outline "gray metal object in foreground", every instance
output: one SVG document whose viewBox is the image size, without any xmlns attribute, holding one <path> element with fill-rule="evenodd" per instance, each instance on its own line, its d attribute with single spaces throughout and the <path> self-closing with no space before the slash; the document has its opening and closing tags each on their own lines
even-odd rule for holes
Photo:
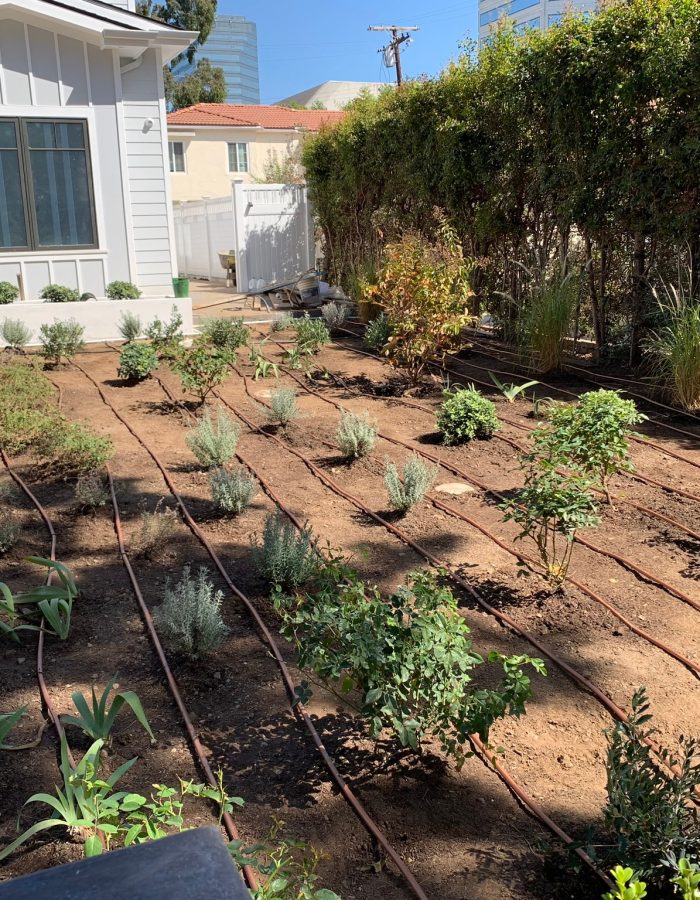
<svg viewBox="0 0 700 900">
<path fill-rule="evenodd" d="M 213 826 L 188 831 L 155 841 L 108 853 L 101 856 L 45 870 L 0 884 L 0 900 L 110 900 L 250 900 L 250 896 L 219 832 Z"/>
</svg>

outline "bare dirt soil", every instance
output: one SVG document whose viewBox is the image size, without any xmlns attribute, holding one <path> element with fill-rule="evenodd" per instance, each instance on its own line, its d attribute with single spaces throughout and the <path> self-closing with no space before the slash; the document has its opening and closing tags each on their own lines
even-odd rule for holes
<svg viewBox="0 0 700 900">
<path fill-rule="evenodd" d="M 461 574 L 484 598 L 625 709 L 639 684 L 647 686 L 661 743 L 672 748 L 697 719 L 698 673 L 651 644 L 582 590 L 569 584 L 553 595 L 537 576 L 518 577 L 518 559 L 480 530 L 443 507 L 466 515 L 511 548 L 518 529 L 503 522 L 495 496 L 442 467 L 430 498 L 399 521 L 389 513 L 383 475 L 386 457 L 402 464 L 410 450 L 380 438 L 372 455 L 349 466 L 335 448 L 339 411 L 299 387 L 300 420 L 275 433 L 373 511 L 398 525 L 414 542 Z M 157 559 L 132 559 L 148 605 L 158 606 L 167 579 L 178 579 L 185 565 L 206 566 L 222 591 L 230 638 L 212 658 L 195 666 L 172 655 L 171 663 L 212 765 L 223 769 L 228 790 L 247 802 L 235 818 L 244 840 L 254 842 L 266 834 L 274 817 L 323 852 L 322 882 L 348 900 L 408 897 L 407 888 L 381 856 L 335 789 L 311 742 L 292 714 L 274 662 L 238 600 L 216 578 L 208 555 L 184 524 L 178 524 Z M 458 772 L 428 746 L 421 758 L 394 759 L 395 745 L 369 742 L 351 708 L 318 683 L 309 710 L 336 764 L 432 899 L 484 900 L 600 897 L 604 888 L 588 871 L 579 872 L 549 831 L 524 812 L 493 770 L 475 756 Z M 71 709 L 70 693 L 104 686 L 111 676 L 140 695 L 157 738 L 153 746 L 129 714 L 119 719 L 109 765 L 140 756 L 123 785 L 144 792 L 152 782 L 175 784 L 178 776 L 200 778 L 118 554 L 109 505 L 90 516 L 76 511 L 72 484 L 48 480 L 25 458 L 11 462 L 29 482 L 58 530 L 58 558 L 72 568 L 82 589 L 67 642 L 47 640 L 45 672 L 53 702 L 62 713 Z M 659 584 L 659 580 L 700 603 L 697 527 L 700 502 L 673 492 L 672 487 L 700 498 L 700 468 L 635 442 L 631 453 L 639 473 L 667 484 L 667 490 L 625 475 L 614 477 L 615 508 L 604 507 L 601 527 L 584 535 L 591 544 L 629 560 L 629 567 L 582 545 L 576 547 L 570 574 L 597 593 L 634 625 L 700 666 L 699 611 Z M 605 791 L 606 730 L 615 723 L 606 708 L 549 660 L 547 678 L 536 677 L 526 717 L 500 722 L 491 735 L 511 773 L 557 823 L 581 841 L 591 828 L 600 837 Z M 440 446 L 433 416 L 442 396 L 439 383 L 409 394 L 381 361 L 359 354 L 360 343 L 345 335 L 318 355 L 309 387 L 349 410 L 370 412 L 384 434 L 443 459 L 483 486 L 506 495 L 522 484 L 516 449 L 502 437 L 527 445 L 533 405 L 524 399 L 510 404 L 485 387 L 506 420 L 497 439 L 453 448 Z M 241 516 L 220 517 L 210 501 L 207 477 L 186 446 L 187 414 L 168 400 L 162 384 L 181 397 L 179 382 L 165 367 L 141 385 L 126 387 L 116 377 L 118 354 L 107 346 L 81 353 L 78 360 L 162 462 L 235 583 L 257 604 L 274 631 L 278 625 L 252 561 L 251 544 L 275 504 L 261 491 Z M 239 451 L 293 513 L 310 524 L 323 543 L 344 551 L 364 576 L 390 591 L 427 562 L 421 555 L 315 476 L 303 461 L 270 438 L 241 425 Z M 130 550 L 144 509 L 175 504 L 151 457 L 104 403 L 93 384 L 73 366 L 49 374 L 62 393 L 63 411 L 113 438 L 112 471 Z M 49 728 L 36 749 L 4 754 L 0 768 L 0 846 L 15 837 L 18 811 L 31 792 L 52 790 L 57 778 L 57 740 Z M 31 741 L 43 720 L 36 683 L 34 639 L 26 636 L 21 645 L 3 644 L 0 659 L 3 711 L 27 703 L 29 712 L 11 741 Z M 0 579 L 18 590 L 37 581 L 26 555 L 48 553 L 48 536 L 31 504 L 15 489 L 8 501 L 23 528 L 21 542 L 0 561 Z M 478 650 L 540 655 L 525 638 L 502 626 L 461 587 L 452 584 Z M 244 353 L 240 366 L 219 389 L 221 399 L 261 426 L 268 393 L 279 386 L 297 386 L 288 375 L 254 382 Z M 80 846 L 52 833 L 27 844 L 0 868 L 2 879 L 79 857 Z M 700 428 L 679 419 L 687 437 L 647 422 L 642 430 L 661 446 L 700 464 Z M 468 381 L 483 377 L 495 361 L 473 352 L 451 363 Z M 213 812 L 203 805 L 191 808 L 188 824 L 212 822 Z M 557 384 L 580 393 L 590 386 L 568 375 Z M 296 683 L 309 676 L 296 670 L 291 648 L 282 645 Z M 21 814 L 23 828 L 38 818 L 38 808 L 27 807 Z M 632 501 L 681 524 L 681 528 L 623 501 Z M 457 496 L 439 489 L 454 482 L 470 488 Z M 281 347 L 268 343 L 266 354 L 281 363 Z M 654 574 L 655 582 L 639 576 L 636 565 Z M 77 750 L 86 746 L 72 733 Z"/>
</svg>

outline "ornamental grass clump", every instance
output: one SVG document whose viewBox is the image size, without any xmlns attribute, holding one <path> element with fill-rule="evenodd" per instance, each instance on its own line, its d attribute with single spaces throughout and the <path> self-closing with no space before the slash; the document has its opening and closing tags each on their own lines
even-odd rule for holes
<svg viewBox="0 0 700 900">
<path fill-rule="evenodd" d="M 446 445 L 454 445 L 468 442 L 475 439 L 489 440 L 500 427 L 494 403 L 480 393 L 472 384 L 468 387 L 444 391 L 445 399 L 438 412 L 437 419 L 437 426 Z"/>
<path fill-rule="evenodd" d="M 575 310 L 579 289 L 579 282 L 571 275 L 564 278 L 556 277 L 536 288 L 533 293 L 523 319 L 523 337 L 535 368 L 542 373 L 559 370 L 563 360 L 565 341 L 568 336 Z"/>
<path fill-rule="evenodd" d="M 385 463 L 385 472 L 384 479 L 391 507 L 403 515 L 415 505 L 420 502 L 433 483 L 437 475 L 438 467 L 428 465 L 414 452 L 406 462 L 403 469 L 403 478 L 399 473 L 397 466 L 391 461 L 387 459 Z"/>
<path fill-rule="evenodd" d="M 659 304 L 666 323 L 650 337 L 647 348 L 658 376 L 672 398 L 686 410 L 691 411 L 700 409 L 700 305 L 682 289 L 674 287 L 666 287 L 667 302 Z"/>
<path fill-rule="evenodd" d="M 195 578 L 190 574 L 190 566 L 185 566 L 180 581 L 174 586 L 167 584 L 162 605 L 153 612 L 156 626 L 172 649 L 194 660 L 200 659 L 210 654 L 223 643 L 229 632 L 222 618 L 221 609 L 223 594 L 221 590 L 215 590 L 206 568 L 202 566 Z"/>
<path fill-rule="evenodd" d="M 235 454 L 240 432 L 238 425 L 220 408 L 214 418 L 209 411 L 205 412 L 197 424 L 189 430 L 186 439 L 187 444 L 201 465 L 207 468 L 222 467 L 232 459 Z"/>
<path fill-rule="evenodd" d="M 266 520 L 261 543 L 253 542 L 253 557 L 259 572 L 269 584 L 275 587 L 288 588 L 296 587 L 308 581 L 318 569 L 319 559 L 315 548 L 311 529 L 307 526 L 299 531 L 291 522 L 280 514 L 271 514 Z"/>
<path fill-rule="evenodd" d="M 376 421 L 372 420 L 366 411 L 359 415 L 348 411 L 343 411 L 337 433 L 337 439 L 344 456 L 350 458 L 359 458 L 365 456 L 371 452 L 375 445 L 377 437 L 377 426 Z"/>
<path fill-rule="evenodd" d="M 130 311 L 128 311 L 121 314 L 118 326 L 119 331 L 122 337 L 127 343 L 135 341 L 142 334 L 142 323 L 140 317 Z"/>
<path fill-rule="evenodd" d="M 297 404 L 297 395 L 294 389 L 282 388 L 271 393 L 270 398 L 270 406 L 265 408 L 265 414 L 268 420 L 271 424 L 278 425 L 285 427 L 300 416 L 300 414 Z"/>
<path fill-rule="evenodd" d="M 244 469 L 241 467 L 233 471 L 222 468 L 212 469 L 209 474 L 209 480 L 212 497 L 217 509 L 225 513 L 234 515 L 238 514 L 248 506 L 257 492 L 257 484 L 254 478 Z"/>
</svg>

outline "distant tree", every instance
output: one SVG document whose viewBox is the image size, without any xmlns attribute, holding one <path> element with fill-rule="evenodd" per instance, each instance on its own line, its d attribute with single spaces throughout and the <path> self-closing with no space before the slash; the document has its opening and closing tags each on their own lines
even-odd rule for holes
<svg viewBox="0 0 700 900">
<path fill-rule="evenodd" d="M 307 106 L 296 101 L 291 101 L 280 104 L 286 108 L 297 109 L 301 110 L 303 109 L 326 110 L 326 107 L 321 100 L 317 100 Z"/>
<path fill-rule="evenodd" d="M 177 81 L 168 67 L 164 68 L 165 94 L 166 102 L 169 109 L 179 109 L 199 103 L 222 103 L 226 101 L 227 92 L 223 69 L 211 66 L 210 61 L 206 58 L 202 58 L 197 63 L 195 70 L 191 74 Z"/>
<path fill-rule="evenodd" d="M 308 106 L 309 109 L 316 110 L 326 110 L 327 108 L 323 102 L 318 99 Z"/>
<path fill-rule="evenodd" d="M 137 0 L 136 10 L 139 14 L 147 16 L 187 31 L 195 31 L 199 33 L 199 38 L 186 51 L 188 61 L 192 62 L 197 47 L 202 45 L 208 37 L 213 26 L 217 7 L 217 0 L 165 0 L 161 3 L 156 0 Z"/>
</svg>

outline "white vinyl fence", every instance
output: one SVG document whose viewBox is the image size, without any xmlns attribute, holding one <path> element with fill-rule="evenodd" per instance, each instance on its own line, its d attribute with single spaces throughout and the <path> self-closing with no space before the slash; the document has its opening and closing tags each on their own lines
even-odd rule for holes
<svg viewBox="0 0 700 900">
<path fill-rule="evenodd" d="M 228 197 L 176 203 L 174 209 L 174 222 L 179 271 L 181 275 L 212 279 L 224 279 L 227 273 L 219 261 L 219 253 L 235 253 L 237 289 L 245 293 L 251 281 L 268 283 L 290 278 L 312 267 L 315 261 L 314 229 L 305 186 L 273 184 L 245 184 L 233 183 L 232 195 Z"/>
</svg>

